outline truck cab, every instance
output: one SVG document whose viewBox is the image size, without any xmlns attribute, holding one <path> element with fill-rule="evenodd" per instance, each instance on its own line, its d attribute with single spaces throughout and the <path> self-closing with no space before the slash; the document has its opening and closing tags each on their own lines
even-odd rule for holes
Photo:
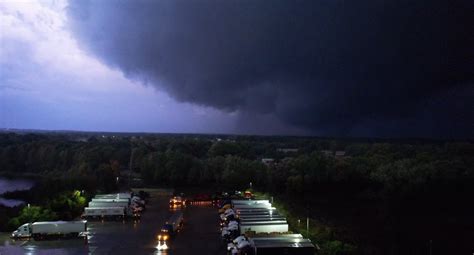
<svg viewBox="0 0 474 255">
<path fill-rule="evenodd" d="M 183 213 L 181 212 L 175 212 L 170 218 L 162 227 L 157 237 L 158 241 L 165 241 L 169 239 L 177 233 L 182 226 L 183 224 Z"/>
<path fill-rule="evenodd" d="M 26 224 L 21 225 L 18 229 L 13 232 L 11 236 L 14 238 L 27 238 L 31 237 L 31 231 L 30 224 L 28 223 L 24 223 Z"/>
<path fill-rule="evenodd" d="M 174 233 L 173 228 L 174 227 L 170 224 L 164 224 L 161 229 L 157 239 L 160 241 L 164 241 L 168 240 L 173 233 Z"/>
<path fill-rule="evenodd" d="M 182 197 L 180 196 L 176 196 L 172 197 L 169 201 L 170 206 L 176 205 L 178 206 L 185 205 L 185 203 Z"/>
</svg>

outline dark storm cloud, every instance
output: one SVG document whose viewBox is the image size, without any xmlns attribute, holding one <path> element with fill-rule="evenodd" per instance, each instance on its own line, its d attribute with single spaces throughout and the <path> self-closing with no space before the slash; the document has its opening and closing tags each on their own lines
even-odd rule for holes
<svg viewBox="0 0 474 255">
<path fill-rule="evenodd" d="M 317 134 L 411 136 L 452 136 L 452 127 L 457 129 L 456 137 L 473 137 L 473 58 L 473 2 L 469 0 L 419 0 L 313 1 L 203 0 L 199 1 L 157 0 L 153 1 L 73 1 L 69 7 L 69 22 L 77 38 L 89 51 L 98 56 L 106 63 L 122 70 L 126 75 L 163 88 L 179 100 L 209 106 L 228 111 L 250 112 L 254 114 L 274 115 L 285 123 L 312 130 Z"/>
</svg>

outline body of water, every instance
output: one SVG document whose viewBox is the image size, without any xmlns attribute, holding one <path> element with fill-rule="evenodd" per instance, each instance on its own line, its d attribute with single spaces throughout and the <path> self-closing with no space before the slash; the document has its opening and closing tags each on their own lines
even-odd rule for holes
<svg viewBox="0 0 474 255">
<path fill-rule="evenodd" d="M 22 179 L 13 179 L 1 178 L 0 176 L 0 205 L 6 206 L 8 207 L 12 207 L 20 205 L 24 203 L 24 201 L 13 199 L 6 199 L 1 197 L 1 195 L 7 192 L 22 190 L 27 190 L 31 189 L 34 185 L 34 182 L 30 180 Z"/>
</svg>

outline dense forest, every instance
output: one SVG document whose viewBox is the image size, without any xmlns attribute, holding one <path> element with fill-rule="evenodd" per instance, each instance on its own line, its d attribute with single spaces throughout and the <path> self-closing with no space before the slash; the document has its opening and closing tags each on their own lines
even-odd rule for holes
<svg viewBox="0 0 474 255">
<path fill-rule="evenodd" d="M 109 190 L 116 188 L 116 177 L 124 170 L 131 169 L 141 175 L 146 184 L 173 187 L 190 186 L 235 189 L 247 188 L 251 185 L 256 190 L 271 194 L 280 201 L 284 201 L 295 214 L 310 217 L 315 224 L 310 236 L 324 247 L 338 244 L 335 254 L 424 254 L 431 249 L 434 254 L 462 254 L 460 252 L 473 252 L 474 228 L 474 206 L 472 202 L 474 191 L 474 144 L 470 142 L 447 141 L 410 140 L 327 139 L 302 137 L 218 136 L 180 135 L 143 135 L 139 136 L 62 134 L 10 134 L 0 134 L 0 170 L 4 175 L 22 173 L 88 180 L 98 189 Z"/>
</svg>

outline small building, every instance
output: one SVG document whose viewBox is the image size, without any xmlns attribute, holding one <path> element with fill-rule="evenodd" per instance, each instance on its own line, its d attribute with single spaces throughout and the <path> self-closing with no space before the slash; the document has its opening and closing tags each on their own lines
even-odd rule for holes
<svg viewBox="0 0 474 255">
<path fill-rule="evenodd" d="M 287 153 L 296 153 L 300 150 L 296 148 L 278 148 L 277 150 L 278 152 Z"/>
<path fill-rule="evenodd" d="M 266 165 L 270 165 L 274 163 L 276 161 L 272 158 L 263 158 L 262 157 L 261 162 Z"/>
<path fill-rule="evenodd" d="M 324 156 L 328 157 L 332 157 L 333 155 L 333 151 L 329 150 L 322 150 L 320 151 Z"/>
<path fill-rule="evenodd" d="M 344 152 L 346 151 L 336 151 L 335 154 L 335 158 L 340 159 L 344 158 L 346 153 Z"/>
</svg>

